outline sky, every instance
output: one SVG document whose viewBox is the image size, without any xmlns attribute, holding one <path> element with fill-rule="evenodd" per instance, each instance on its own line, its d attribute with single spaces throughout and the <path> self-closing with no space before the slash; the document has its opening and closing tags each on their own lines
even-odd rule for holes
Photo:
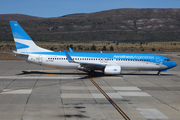
<svg viewBox="0 0 180 120">
<path fill-rule="evenodd" d="M 82 13 L 89 13 L 102 11 L 107 10 L 123 8 L 180 8 L 180 0 L 0 0 L 0 14 L 23 14 L 40 17 L 46 17 L 44 18 L 53 17 L 58 17 L 69 14 Z"/>
</svg>

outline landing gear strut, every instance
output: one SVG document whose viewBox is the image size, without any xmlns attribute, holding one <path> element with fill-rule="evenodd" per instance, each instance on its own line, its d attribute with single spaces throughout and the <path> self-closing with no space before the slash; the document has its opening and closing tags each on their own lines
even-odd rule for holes
<svg viewBox="0 0 180 120">
<path fill-rule="evenodd" d="M 159 75 L 160 77 L 161 73 L 159 70 L 157 74 L 158 75 Z"/>
</svg>

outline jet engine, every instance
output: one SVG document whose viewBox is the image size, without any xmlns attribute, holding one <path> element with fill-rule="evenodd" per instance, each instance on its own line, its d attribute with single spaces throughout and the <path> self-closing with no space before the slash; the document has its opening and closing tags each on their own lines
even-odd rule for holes
<svg viewBox="0 0 180 120">
<path fill-rule="evenodd" d="M 115 66 L 106 66 L 104 70 L 104 74 L 111 75 L 117 75 L 121 73 L 121 66 L 117 66 L 119 65 Z"/>
</svg>

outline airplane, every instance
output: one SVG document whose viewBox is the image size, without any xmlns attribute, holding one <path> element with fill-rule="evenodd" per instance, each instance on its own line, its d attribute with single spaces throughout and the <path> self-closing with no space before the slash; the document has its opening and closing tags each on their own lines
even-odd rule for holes
<svg viewBox="0 0 180 120">
<path fill-rule="evenodd" d="M 122 70 L 137 70 L 154 71 L 158 71 L 157 75 L 161 75 L 161 72 L 166 72 L 167 70 L 177 66 L 177 64 L 166 57 L 158 55 L 151 54 L 133 53 L 115 53 L 93 52 L 74 52 L 70 47 L 70 52 L 67 52 L 65 49 L 64 52 L 56 52 L 42 48 L 36 45 L 33 41 L 18 23 L 17 21 L 10 21 L 10 24 L 15 43 L 17 51 L 13 51 L 13 54 L 15 54 L 16 58 L 32 63 L 45 66 L 57 68 L 62 69 L 74 69 L 87 70 L 92 72 L 93 74 L 95 70 L 101 70 L 104 74 L 111 75 L 117 75 L 121 74 Z"/>
</svg>

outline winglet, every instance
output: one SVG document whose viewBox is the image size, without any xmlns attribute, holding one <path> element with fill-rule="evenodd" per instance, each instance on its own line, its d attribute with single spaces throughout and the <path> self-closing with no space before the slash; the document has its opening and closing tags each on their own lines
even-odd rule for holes
<svg viewBox="0 0 180 120">
<path fill-rule="evenodd" d="M 70 52 L 72 52 L 74 51 L 70 48 L 72 47 L 69 47 Z"/>
<path fill-rule="evenodd" d="M 74 62 L 70 55 L 68 54 L 66 50 L 64 50 L 66 56 L 68 61 L 70 62 Z"/>
</svg>

